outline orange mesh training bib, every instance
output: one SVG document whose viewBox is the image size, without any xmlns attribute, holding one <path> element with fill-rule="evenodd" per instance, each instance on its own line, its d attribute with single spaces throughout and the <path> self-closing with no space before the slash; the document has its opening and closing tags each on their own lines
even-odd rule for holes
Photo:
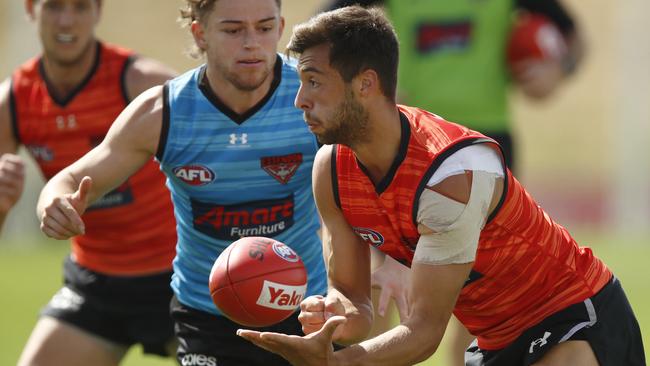
<svg viewBox="0 0 650 366">
<path fill-rule="evenodd" d="M 65 167 L 77 160 L 102 141 L 111 125 L 127 104 L 123 78 L 132 52 L 117 47 L 99 44 L 95 64 L 87 77 L 71 95 L 64 100 L 57 100 L 49 90 L 41 59 L 35 58 L 27 62 L 14 72 L 10 97 L 14 130 L 16 137 L 29 151 L 48 180 Z M 175 253 L 176 234 L 170 197 L 165 185 L 165 179 L 153 159 L 119 187 L 91 206 L 83 216 L 87 234 L 72 239 L 72 255 L 80 265 L 102 273 L 128 275 L 169 270 Z"/>
<path fill-rule="evenodd" d="M 461 292 L 453 314 L 478 338 L 480 348 L 497 349 L 506 346 L 525 330 L 553 313 L 593 295 L 604 286 L 611 277 L 611 271 L 587 248 L 581 248 L 563 227 L 553 222 L 511 174 L 507 171 L 506 193 L 499 207 L 482 231 L 471 278 Z M 336 174 L 333 178 L 335 196 L 348 222 L 365 241 L 405 264 L 410 266 L 419 237 L 416 220 L 419 198 L 426 183 L 445 158 L 462 148 L 475 143 L 496 143 L 480 134 L 419 109 L 399 105 L 402 118 L 402 144 L 395 164 L 385 180 L 375 186 L 360 166 L 351 149 L 339 145 L 334 149 Z"/>
</svg>

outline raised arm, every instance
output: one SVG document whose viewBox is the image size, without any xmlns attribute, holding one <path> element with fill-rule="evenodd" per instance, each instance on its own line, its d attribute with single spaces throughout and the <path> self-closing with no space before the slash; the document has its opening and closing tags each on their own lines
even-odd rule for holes
<svg viewBox="0 0 650 366">
<path fill-rule="evenodd" d="M 48 236 L 58 239 L 64 239 L 84 233 L 84 227 L 81 217 L 89 204 L 120 184 L 152 158 L 157 148 L 162 124 L 162 111 L 163 107 L 162 86 L 158 86 L 147 91 L 134 100 L 116 119 L 102 143 L 71 165 L 61 171 L 46 184 L 40 195 L 37 206 L 37 215 L 41 222 L 41 230 Z"/>
</svg>

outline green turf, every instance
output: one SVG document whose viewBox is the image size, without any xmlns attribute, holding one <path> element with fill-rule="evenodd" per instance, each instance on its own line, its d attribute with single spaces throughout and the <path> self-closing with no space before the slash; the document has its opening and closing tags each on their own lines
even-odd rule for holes
<svg viewBox="0 0 650 366">
<path fill-rule="evenodd" d="M 21 350 L 36 320 L 39 309 L 61 285 L 61 261 L 69 251 L 66 243 L 43 240 L 43 243 L 7 243 L 0 240 L 0 310 L 0 323 L 2 327 L 0 334 L 0 365 L 15 365 Z M 643 332 L 647 335 L 650 330 L 650 283 L 648 279 L 649 271 L 646 258 L 650 258 L 650 246 L 647 238 L 633 238 L 624 240 L 613 238 L 580 235 L 580 242 L 591 245 L 597 255 L 605 261 L 621 280 L 639 320 Z M 166 366 L 175 365 L 171 361 L 155 357 L 142 355 L 141 349 L 133 348 L 122 365 L 131 366 Z M 445 365 L 444 354 L 421 364 L 426 366 Z"/>
</svg>

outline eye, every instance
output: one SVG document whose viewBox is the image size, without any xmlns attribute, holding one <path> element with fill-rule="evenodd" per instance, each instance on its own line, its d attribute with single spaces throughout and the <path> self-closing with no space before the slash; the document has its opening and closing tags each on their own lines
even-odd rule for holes
<svg viewBox="0 0 650 366">
<path fill-rule="evenodd" d="M 234 35 L 240 32 L 240 29 L 238 28 L 236 29 L 224 29 L 223 32 L 227 34 Z"/>
<path fill-rule="evenodd" d="M 75 4 L 75 10 L 78 12 L 83 12 L 89 9 L 90 9 L 90 4 L 87 2 L 79 2 Z"/>
<path fill-rule="evenodd" d="M 63 9 L 63 5 L 61 2 L 55 1 L 48 1 L 43 3 L 44 7 L 44 8 L 51 11 L 59 11 Z"/>
<path fill-rule="evenodd" d="M 315 80 L 312 78 L 311 77 L 308 81 L 309 85 L 313 88 L 318 88 L 316 87 L 320 86 L 320 83 Z"/>
</svg>

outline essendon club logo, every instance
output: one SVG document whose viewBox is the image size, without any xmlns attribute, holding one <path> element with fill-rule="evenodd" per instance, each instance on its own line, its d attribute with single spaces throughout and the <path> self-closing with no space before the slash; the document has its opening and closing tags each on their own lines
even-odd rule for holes
<svg viewBox="0 0 650 366">
<path fill-rule="evenodd" d="M 190 185 L 195 186 L 200 186 L 208 184 L 214 181 L 216 175 L 210 169 L 202 165 L 187 165 L 173 168 L 173 174 L 184 182 Z"/>
<path fill-rule="evenodd" d="M 353 227 L 354 232 L 362 238 L 366 242 L 374 247 L 380 247 L 384 242 L 384 238 L 382 234 L 374 230 L 367 228 Z"/>
<path fill-rule="evenodd" d="M 282 156 L 261 157 L 261 167 L 270 175 L 281 183 L 286 185 L 298 169 L 303 160 L 302 153 L 296 153 Z"/>
<path fill-rule="evenodd" d="M 292 310 L 297 308 L 304 297 L 306 292 L 307 285 L 298 286 L 294 286 L 272 282 L 273 281 L 264 280 L 264 284 L 256 303 L 261 306 L 279 310 Z"/>
</svg>

